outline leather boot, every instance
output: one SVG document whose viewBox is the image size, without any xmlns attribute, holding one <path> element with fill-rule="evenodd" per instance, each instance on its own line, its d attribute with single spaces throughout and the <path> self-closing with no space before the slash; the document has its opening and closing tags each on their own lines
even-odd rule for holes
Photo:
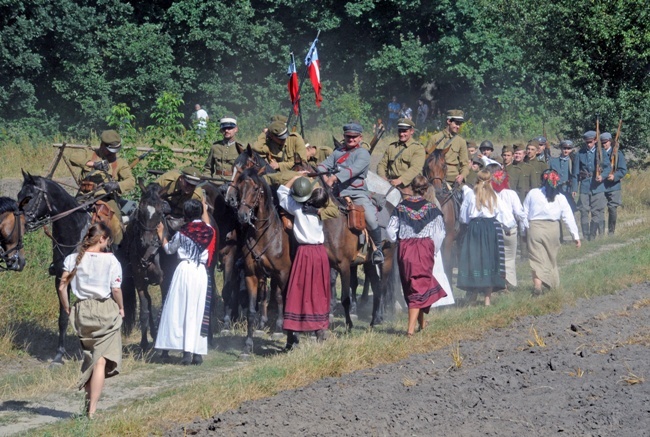
<svg viewBox="0 0 650 437">
<path fill-rule="evenodd" d="M 381 228 L 378 228 L 374 230 L 369 230 L 369 235 L 372 240 L 377 248 L 372 254 L 372 264 L 380 264 L 384 262 L 384 256 L 382 251 L 383 241 L 381 238 Z"/>
<path fill-rule="evenodd" d="M 192 361 L 192 355 L 194 355 L 190 352 L 183 352 L 183 356 L 180 362 L 181 365 L 190 365 Z"/>
<path fill-rule="evenodd" d="M 616 208 L 614 208 L 609 210 L 608 219 L 608 233 L 610 234 L 614 234 L 615 232 L 617 217 L 617 212 Z"/>
</svg>

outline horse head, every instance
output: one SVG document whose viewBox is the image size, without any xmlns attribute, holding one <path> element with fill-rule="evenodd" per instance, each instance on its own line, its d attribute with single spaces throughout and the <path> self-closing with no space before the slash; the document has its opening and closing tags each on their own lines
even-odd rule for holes
<svg viewBox="0 0 650 437">
<path fill-rule="evenodd" d="M 22 271 L 25 265 L 25 259 L 23 245 L 23 236 L 25 233 L 25 215 L 19 210 L 17 202 L 8 197 L 0 197 L 0 263 L 4 262 L 7 270 Z M 6 268 L 0 264 L 0 271 Z"/>
<path fill-rule="evenodd" d="M 145 269 L 144 274 L 148 283 L 152 284 L 159 283 L 162 278 L 162 273 L 158 256 L 158 251 L 162 244 L 157 233 L 157 227 L 160 223 L 164 223 L 164 216 L 171 211 L 170 204 L 161 197 L 162 189 L 158 184 L 152 183 L 145 188 L 138 206 L 132 214 L 128 230 L 131 238 L 131 243 L 135 249 L 130 251 L 131 260 L 135 268 Z"/>
<path fill-rule="evenodd" d="M 237 217 L 240 224 L 255 227 L 255 223 L 258 219 L 258 216 L 264 215 L 268 216 L 276 210 L 273 207 L 272 193 L 269 186 L 258 173 L 258 169 L 250 168 L 242 173 L 237 183 L 236 188 L 240 198 L 239 205 L 237 209 Z"/>
<path fill-rule="evenodd" d="M 48 198 L 47 191 L 42 178 L 38 176 L 34 176 L 22 170 L 23 178 L 23 183 L 17 197 L 19 208 L 24 212 L 28 228 L 30 228 L 38 221 L 51 215 L 52 211 L 51 203 Z"/>
<path fill-rule="evenodd" d="M 441 150 L 437 149 L 430 153 L 426 159 L 423 170 L 423 174 L 434 187 L 438 191 L 442 189 L 445 185 L 447 169 L 447 164 L 445 158 L 446 150 Z"/>
</svg>

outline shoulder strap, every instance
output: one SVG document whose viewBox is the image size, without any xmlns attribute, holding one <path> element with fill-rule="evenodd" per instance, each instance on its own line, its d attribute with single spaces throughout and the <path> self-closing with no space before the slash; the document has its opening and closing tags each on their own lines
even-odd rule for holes
<svg viewBox="0 0 650 437">
<path fill-rule="evenodd" d="M 395 162 L 408 147 L 405 147 L 401 149 L 397 154 L 392 161 Z"/>
</svg>

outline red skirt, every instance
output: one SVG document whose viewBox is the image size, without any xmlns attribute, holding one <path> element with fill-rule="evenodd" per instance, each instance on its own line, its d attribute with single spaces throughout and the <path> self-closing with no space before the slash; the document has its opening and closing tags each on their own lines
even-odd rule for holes
<svg viewBox="0 0 650 437">
<path fill-rule="evenodd" d="M 427 314 L 430 306 L 438 300 L 447 296 L 445 292 L 433 275 L 435 250 L 433 242 L 430 238 L 411 238 L 399 241 L 399 253 L 398 262 L 404 297 L 409 309 L 415 308 L 424 310 Z"/>
<path fill-rule="evenodd" d="M 323 245 L 299 245 L 296 254 L 292 267 L 287 293 L 284 315 L 283 329 L 294 331 L 314 331 L 328 328 L 329 324 L 330 304 L 330 268 L 327 253 Z"/>
</svg>

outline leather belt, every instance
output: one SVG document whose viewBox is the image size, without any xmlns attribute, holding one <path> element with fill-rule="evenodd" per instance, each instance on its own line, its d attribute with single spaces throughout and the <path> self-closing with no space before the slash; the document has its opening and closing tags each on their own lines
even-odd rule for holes
<svg viewBox="0 0 650 437">
<path fill-rule="evenodd" d="M 232 176 L 233 174 L 233 172 L 232 171 L 224 170 L 215 170 L 214 173 L 214 175 L 225 176 Z"/>
</svg>

